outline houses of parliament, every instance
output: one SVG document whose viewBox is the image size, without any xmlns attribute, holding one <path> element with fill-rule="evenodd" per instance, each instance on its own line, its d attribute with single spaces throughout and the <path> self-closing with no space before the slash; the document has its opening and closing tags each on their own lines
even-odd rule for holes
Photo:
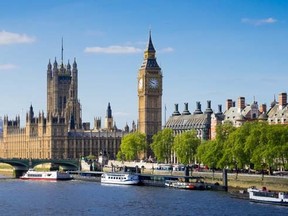
<svg viewBox="0 0 288 216">
<path fill-rule="evenodd" d="M 120 146 L 122 137 L 126 134 L 138 130 L 146 134 L 150 140 L 157 131 L 161 129 L 162 77 L 161 70 L 156 61 L 154 45 L 153 46 L 150 32 L 146 50 L 144 52 L 144 58 L 143 63 L 139 70 L 138 79 L 139 113 L 138 127 L 133 120 L 131 128 L 126 124 L 123 130 L 118 129 L 114 122 L 110 102 L 108 105 L 103 128 L 101 124 L 101 118 L 95 118 L 93 128 L 90 128 L 90 123 L 82 122 L 81 113 L 81 105 L 78 98 L 78 66 L 75 58 L 72 64 L 68 61 L 67 66 L 63 62 L 63 42 L 62 44 L 61 63 L 57 62 L 56 57 L 53 63 L 49 62 L 47 66 L 47 116 L 43 112 L 35 113 L 32 104 L 26 115 L 26 127 L 20 128 L 20 116 L 16 116 L 15 120 L 10 120 L 8 116 L 4 116 L 3 121 L 2 131 L 0 131 L 0 158 L 47 159 L 75 159 L 85 156 L 92 155 L 97 156 L 105 154 L 109 159 L 115 159 Z"/>
</svg>

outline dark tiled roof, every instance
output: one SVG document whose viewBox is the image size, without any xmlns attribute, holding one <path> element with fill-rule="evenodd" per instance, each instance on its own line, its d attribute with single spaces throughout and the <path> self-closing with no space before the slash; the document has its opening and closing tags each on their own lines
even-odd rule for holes
<svg viewBox="0 0 288 216">
<path fill-rule="evenodd" d="M 142 64 L 141 68 L 145 68 L 145 69 L 149 68 L 153 68 L 160 69 L 160 68 L 156 60 L 157 59 L 145 59 Z"/>
<path fill-rule="evenodd" d="M 168 128 L 170 128 L 174 130 L 184 130 L 197 129 L 201 129 L 205 128 L 210 127 L 210 120 L 209 115 L 205 114 L 199 114 L 195 115 L 187 115 L 171 116 L 166 123 L 165 127 Z"/>
<path fill-rule="evenodd" d="M 265 112 L 263 113 L 260 115 L 259 115 L 258 119 L 261 120 L 268 120 L 268 116 Z"/>
</svg>

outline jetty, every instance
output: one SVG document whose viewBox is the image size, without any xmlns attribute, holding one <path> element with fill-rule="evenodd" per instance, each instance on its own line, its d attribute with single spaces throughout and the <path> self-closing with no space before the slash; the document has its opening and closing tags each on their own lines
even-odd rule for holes
<svg viewBox="0 0 288 216">
<path fill-rule="evenodd" d="M 204 179 L 203 177 L 199 176 L 190 176 L 189 174 L 189 170 L 187 169 L 185 170 L 183 175 L 179 175 L 159 174 L 153 174 L 141 173 L 141 170 L 134 167 L 124 167 L 123 173 L 124 172 L 130 172 L 135 173 L 139 175 L 140 185 L 145 186 L 162 187 L 166 187 L 165 183 L 168 181 L 172 181 L 189 182 L 196 179 Z M 99 171 L 70 171 L 69 173 L 72 175 L 74 179 L 78 180 L 89 181 L 100 182 L 101 178 L 101 175 L 105 172 Z M 224 168 L 223 173 L 223 185 L 218 182 L 213 183 L 203 182 L 205 186 L 203 189 L 219 191 L 227 191 L 228 189 L 228 183 L 227 172 Z"/>
</svg>

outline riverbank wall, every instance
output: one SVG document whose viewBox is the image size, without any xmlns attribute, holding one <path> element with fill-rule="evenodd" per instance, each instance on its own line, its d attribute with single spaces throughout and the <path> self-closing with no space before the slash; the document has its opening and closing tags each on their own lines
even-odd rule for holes
<svg viewBox="0 0 288 216">
<path fill-rule="evenodd" d="M 284 191 L 288 192 L 288 176 L 274 176 L 266 175 L 262 176 L 261 174 L 228 173 L 227 176 L 228 184 L 228 188 L 232 190 L 237 189 L 246 189 L 249 187 L 254 186 L 260 188 L 264 186 L 270 190 L 277 191 Z M 127 162 L 113 161 L 109 161 L 108 164 L 103 171 L 111 171 L 111 164 L 115 167 L 119 167 L 123 166 L 132 167 L 138 166 L 143 174 L 166 175 L 183 176 L 185 175 L 183 171 L 167 170 L 156 170 L 158 164 L 153 163 L 141 162 Z M 219 184 L 223 184 L 223 172 L 214 172 L 207 170 L 203 172 L 190 171 L 190 176 L 203 177 L 206 182 L 210 183 L 214 183 L 218 182 Z"/>
<path fill-rule="evenodd" d="M 259 188 L 265 187 L 270 190 L 275 191 L 283 191 L 288 192 L 288 176 L 272 176 L 266 175 L 262 176 L 262 175 L 249 174 L 245 174 L 227 173 L 228 185 L 228 190 L 246 189 L 252 186 Z M 192 175 L 190 172 L 190 176 L 197 177 L 203 177 L 204 181 L 208 183 L 216 183 L 223 184 L 223 172 L 192 172 Z M 152 174 L 159 175 L 174 175 L 179 176 L 183 175 L 184 176 L 183 172 L 175 171 L 170 172 L 166 171 L 160 171 L 154 170 Z M 148 170 L 143 171 L 148 173 Z M 152 171 L 149 172 L 152 173 Z"/>
<path fill-rule="evenodd" d="M 261 176 L 263 175 L 249 174 L 244 174 L 228 173 L 227 177 L 228 179 L 228 187 L 231 189 L 239 188 L 240 189 L 246 189 L 249 187 L 254 186 L 258 188 L 266 187 L 268 189 L 274 191 L 283 191 L 288 192 L 288 176 L 273 176 L 267 175 Z M 192 175 L 195 176 L 200 176 L 204 177 L 205 181 L 210 182 L 222 182 L 222 173 L 215 172 L 213 176 L 213 172 L 193 172 Z"/>
</svg>

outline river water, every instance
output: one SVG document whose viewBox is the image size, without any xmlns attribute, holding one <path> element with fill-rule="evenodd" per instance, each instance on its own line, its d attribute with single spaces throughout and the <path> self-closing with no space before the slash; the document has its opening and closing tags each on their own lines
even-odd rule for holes
<svg viewBox="0 0 288 216">
<path fill-rule="evenodd" d="M 247 200 L 231 198 L 228 193 L 224 192 L 206 191 L 192 191 L 180 190 L 169 188 L 141 186 L 129 186 L 101 185 L 101 183 L 80 181 L 75 180 L 62 182 L 26 181 L 16 179 L 8 180 L 0 179 L 0 216 L 13 215 L 26 216 L 51 215 L 55 216 L 60 215 L 64 216 L 67 215 L 103 215 L 107 216 L 120 215 L 146 216 L 153 215 L 165 216 L 170 215 L 176 216 L 195 215 L 216 215 L 222 216 L 227 215 L 288 215 L 288 207 L 251 203 Z"/>
</svg>

